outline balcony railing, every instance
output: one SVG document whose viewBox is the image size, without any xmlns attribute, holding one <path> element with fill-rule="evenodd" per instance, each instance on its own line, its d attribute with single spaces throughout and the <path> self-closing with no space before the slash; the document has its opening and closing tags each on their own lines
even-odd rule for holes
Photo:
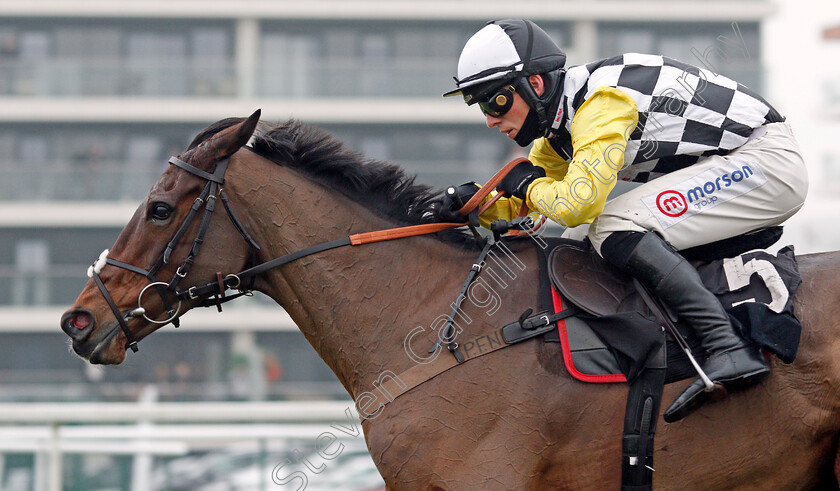
<svg viewBox="0 0 840 491">
<path fill-rule="evenodd" d="M 152 185 L 161 174 L 162 168 L 150 163 L 136 163 L 104 162 L 94 165 L 75 165 L 63 162 L 55 162 L 32 166 L 0 164 L 0 201 L 46 201 L 69 200 L 103 200 L 107 201 L 128 200 L 138 200 L 147 194 Z"/>
<path fill-rule="evenodd" d="M 253 80 L 254 89 L 237 86 L 237 76 L 233 60 L 226 58 L 193 59 L 177 61 L 153 58 L 140 60 L 106 59 L 101 60 L 48 58 L 35 60 L 0 61 L 0 96 L 49 97 L 93 96 L 98 97 L 192 97 L 228 98 L 242 96 L 289 98 L 319 98 L 328 97 L 353 98 L 376 97 L 439 97 L 441 93 L 453 87 L 452 77 L 458 60 L 448 57 L 396 59 L 389 57 L 380 60 L 351 58 L 313 58 L 279 56 L 275 59 L 265 56 L 253 73 L 241 76 L 239 80 Z M 727 63 L 719 68 L 724 74 L 760 91 L 762 72 L 758 63 L 748 60 L 743 63 Z M 697 60 L 687 59 L 689 63 L 699 64 Z"/>
<path fill-rule="evenodd" d="M 200 97 L 232 97 L 236 90 L 234 64 L 230 58 L 207 58 L 175 61 L 162 58 L 153 58 L 132 60 L 120 59 L 86 59 L 44 58 L 36 60 L 17 60 L 0 62 L 0 96 L 7 95 L 45 97 L 84 96 L 140 96 L 173 97 L 195 96 Z"/>
<path fill-rule="evenodd" d="M 281 63 L 260 66 L 258 95 L 270 97 L 425 97 L 439 97 L 444 91 L 454 88 L 453 76 L 456 68 L 457 60 L 450 58 L 366 60 L 352 59 L 334 59 L 330 58 L 289 65 Z"/>
<path fill-rule="evenodd" d="M 280 56 L 275 61 L 269 57 L 251 74 L 242 78 L 256 80 L 256 94 L 247 94 L 248 88 L 238 87 L 234 61 L 228 58 L 213 58 L 178 60 L 152 58 L 139 60 L 119 59 L 82 59 L 46 58 L 35 60 L 0 61 L 0 96 L 49 97 L 89 96 L 109 97 L 233 97 L 240 95 L 291 98 L 318 97 L 397 97 L 438 96 L 452 85 L 451 80 L 457 61 L 451 58 L 389 59 L 378 60 L 319 58 L 289 61 Z"/>
</svg>

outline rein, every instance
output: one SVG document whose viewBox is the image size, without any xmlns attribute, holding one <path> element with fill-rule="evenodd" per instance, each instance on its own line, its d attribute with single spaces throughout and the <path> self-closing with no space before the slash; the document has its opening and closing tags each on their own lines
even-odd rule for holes
<svg viewBox="0 0 840 491">
<path fill-rule="evenodd" d="M 200 305 L 207 307 L 215 304 L 221 312 L 221 304 L 244 295 L 251 295 L 250 287 L 243 287 L 246 282 L 252 286 L 258 274 L 308 256 L 344 246 L 356 246 L 435 233 L 468 225 L 467 221 L 459 223 L 434 223 L 408 226 L 356 234 L 311 246 L 262 263 L 235 274 L 222 275 L 217 272 L 216 281 L 182 290 L 177 287 L 189 272 L 202 246 L 217 199 L 221 199 L 226 213 L 239 233 L 250 246 L 253 257 L 260 247 L 247 232 L 235 214 L 223 189 L 224 178 L 229 162 L 229 157 L 218 163 L 213 173 L 209 173 L 172 156 L 168 162 L 208 182 L 194 202 L 189 212 L 157 261 L 148 270 L 106 257 L 110 251 L 106 249 L 88 270 L 88 276 L 93 279 L 108 304 L 127 340 L 126 347 L 138 352 L 137 343 L 126 322 L 135 317 L 141 317 L 154 324 L 166 324 L 170 322 L 178 328 L 181 303 L 186 300 L 201 300 Z M 105 265 L 111 265 L 145 276 L 151 283 L 142 289 L 138 297 L 138 307 L 123 315 L 99 275 Z M 160 281 L 155 275 L 163 265 L 168 264 L 172 253 L 203 206 L 205 210 L 197 234 L 186 257 L 168 282 Z M 466 217 L 475 211 L 482 214 L 505 193 L 499 192 L 479 209 L 479 204 L 490 194 L 513 167 L 527 159 L 519 158 L 510 162 L 495 175 L 459 210 L 459 214 Z M 142 304 L 144 293 L 153 287 L 163 302 L 168 317 L 163 320 L 156 320 L 147 316 Z M 518 219 L 524 218 L 529 211 L 524 201 Z M 467 287 L 479 270 L 474 267 L 469 272 Z M 226 289 L 240 290 L 237 295 L 225 296 Z M 450 341 L 450 349 L 454 354 L 458 345 Z M 174 308 L 167 295 L 172 295 L 177 302 Z M 483 257 L 491 245 L 487 244 L 482 252 Z"/>
<path fill-rule="evenodd" d="M 243 280 L 253 280 L 257 275 L 266 271 L 289 263 L 307 256 L 344 246 L 356 246 L 435 233 L 468 225 L 468 222 L 452 223 L 443 222 L 400 227 L 351 235 L 343 238 L 314 245 L 263 263 L 236 274 L 228 274 L 222 282 L 216 281 L 200 286 L 194 286 L 176 296 L 180 300 L 192 300 L 221 295 L 222 287 L 240 290 Z M 493 176 L 458 212 L 465 217 L 472 213 L 514 167 L 527 159 L 519 158 L 510 162 Z M 504 192 L 499 192 L 478 210 L 480 216 L 494 203 L 503 196 Z M 519 216 L 524 217 L 529 212 L 524 200 Z M 206 305 L 209 306 L 219 303 L 220 299 Z"/>
</svg>

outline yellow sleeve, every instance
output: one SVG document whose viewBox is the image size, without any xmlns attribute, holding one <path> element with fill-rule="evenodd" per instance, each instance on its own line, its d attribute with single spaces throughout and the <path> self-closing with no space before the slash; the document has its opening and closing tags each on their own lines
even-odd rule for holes
<svg viewBox="0 0 840 491">
<path fill-rule="evenodd" d="M 486 211 L 479 217 L 479 221 L 482 226 L 489 229 L 492 222 L 499 219 L 510 220 L 514 218 L 518 215 L 521 205 L 521 200 L 514 198 L 500 198 Z M 492 191 L 485 202 L 497 194 L 497 191 Z"/>
<path fill-rule="evenodd" d="M 546 173 L 546 177 L 556 180 L 562 180 L 566 175 L 570 164 L 558 154 L 551 145 L 547 138 L 540 138 L 534 142 L 529 155 L 529 159 L 532 164 L 545 168 Z"/>
<path fill-rule="evenodd" d="M 576 112 L 571 124 L 572 145 L 574 150 L 572 162 L 559 165 L 545 148 L 551 146 L 538 141 L 531 153 L 534 164 L 546 167 L 547 177 L 537 179 L 528 187 L 527 202 L 530 208 L 567 227 L 591 222 L 602 212 L 608 195 L 617 182 L 617 174 L 624 164 L 624 153 L 628 137 L 637 124 L 638 114 L 635 102 L 625 93 L 613 87 L 598 87 Z M 552 150 L 556 159 L 563 160 Z M 547 161 L 555 162 L 550 168 Z"/>
</svg>

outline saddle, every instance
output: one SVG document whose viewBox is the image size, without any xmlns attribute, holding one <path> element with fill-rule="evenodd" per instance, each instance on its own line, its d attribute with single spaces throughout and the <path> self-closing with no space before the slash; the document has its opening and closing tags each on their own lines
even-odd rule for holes
<svg viewBox="0 0 840 491">
<path fill-rule="evenodd" d="M 545 341 L 561 341 L 564 361 L 570 374 L 579 381 L 596 383 L 629 382 L 622 440 L 622 491 L 652 490 L 654 460 L 654 438 L 664 384 L 697 375 L 688 357 L 673 339 L 666 339 L 662 326 L 671 323 L 686 341 L 698 363 L 705 362 L 705 355 L 692 329 L 680 324 L 674 314 L 645 292 L 640 284 L 601 258 L 587 241 L 552 239 L 542 251 L 541 292 L 543 307 L 551 306 L 556 316 L 565 311 L 571 315 L 557 322 L 557 330 L 547 333 Z M 781 234 L 781 226 L 680 253 L 689 260 L 693 260 L 706 287 L 716 295 L 730 315 L 734 328 L 744 338 L 788 363 L 794 360 L 802 327 L 792 313 L 792 298 L 801 281 L 792 247 L 783 248 L 775 256 L 762 250 L 776 242 Z"/>
<path fill-rule="evenodd" d="M 541 288 L 550 292 L 550 304 L 557 313 L 571 306 L 583 311 L 558 323 L 557 337 L 552 332 L 545 340 L 562 342 L 566 366 L 574 377 L 585 382 L 602 383 L 631 381 L 644 366 L 645 361 L 662 341 L 662 319 L 657 318 L 629 276 L 600 257 L 587 241 L 552 239 L 544 252 L 547 284 Z M 682 252 L 684 256 L 692 259 L 707 287 L 719 297 L 741 336 L 788 363 L 794 361 L 802 326 L 792 313 L 792 297 L 801 282 L 792 247 L 788 246 L 775 255 L 754 248 L 771 246 L 781 235 L 781 226 L 775 228 Z M 684 352 L 669 338 L 666 384 L 696 375 Z M 679 322 L 675 315 L 665 307 L 664 312 L 680 331 L 701 364 L 705 356 L 693 330 Z M 715 250 L 736 258 L 714 257 Z M 548 294 L 542 302 L 548 302 Z M 740 278 L 736 284 L 733 277 Z"/>
</svg>

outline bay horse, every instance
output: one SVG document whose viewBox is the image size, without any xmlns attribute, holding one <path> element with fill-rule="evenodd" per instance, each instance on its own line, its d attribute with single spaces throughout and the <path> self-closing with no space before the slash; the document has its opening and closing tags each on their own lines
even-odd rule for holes
<svg viewBox="0 0 840 491">
<path fill-rule="evenodd" d="M 128 347 L 199 303 L 188 298 L 178 307 L 164 283 L 150 288 L 150 277 L 177 278 L 181 287 L 228 281 L 228 274 L 318 244 L 353 234 L 421 223 L 435 194 L 390 164 L 365 159 L 319 129 L 293 121 L 255 133 L 260 112 L 249 117 L 225 119 L 206 128 L 160 177 L 109 251 L 96 263 L 96 272 L 60 322 L 77 354 L 96 364 L 121 364 Z M 614 489 L 619 487 L 622 425 L 627 389 L 626 384 L 585 384 L 572 379 L 563 364 L 560 345 L 532 339 L 466 362 L 408 391 L 362 423 L 368 448 L 389 490 L 535 489 Z M 822 253 L 798 258 L 803 279 L 793 305 L 804 327 L 798 357 L 790 366 L 773 359 L 771 376 L 759 386 L 707 406 L 673 425 L 658 421 L 654 486 L 663 489 L 838 489 L 840 421 L 840 253 Z M 257 274 L 248 288 L 269 296 L 283 307 L 355 401 L 374 390 L 384 373 L 401 373 L 416 364 L 408 351 L 424 356 L 438 336 L 433 327 L 436 318 L 447 313 L 481 246 L 467 232 L 447 231 L 431 235 L 323 251 Z M 510 248 L 522 266 L 493 303 L 463 302 L 464 336 L 476 336 L 516 319 L 526 307 L 537 305 L 538 256 L 531 240 Z M 217 213 L 186 220 L 221 164 L 228 167 L 222 183 L 230 214 Z M 670 401 L 687 382 L 668 384 L 663 397 Z M 196 253 L 196 236 L 203 235 L 200 253 Z M 160 260 L 169 243 L 168 261 Z"/>
</svg>

